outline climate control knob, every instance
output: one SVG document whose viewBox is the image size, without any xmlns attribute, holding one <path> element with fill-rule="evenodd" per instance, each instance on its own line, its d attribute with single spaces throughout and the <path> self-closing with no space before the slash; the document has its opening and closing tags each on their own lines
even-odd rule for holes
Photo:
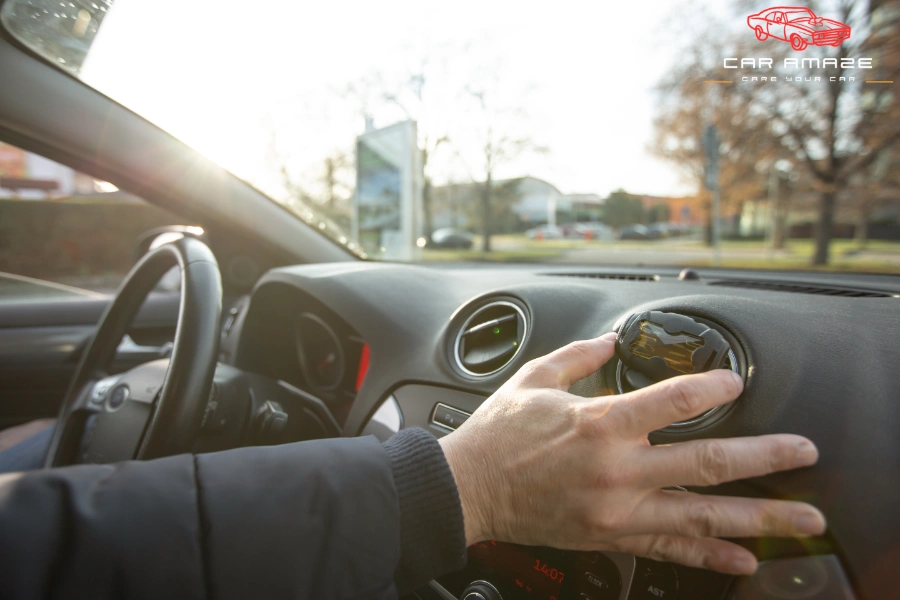
<svg viewBox="0 0 900 600">
<path fill-rule="evenodd" d="M 467 586 L 460 597 L 460 600 L 502 600 L 502 596 L 499 592 L 493 585 L 486 581 L 479 580 L 471 583 Z"/>
</svg>

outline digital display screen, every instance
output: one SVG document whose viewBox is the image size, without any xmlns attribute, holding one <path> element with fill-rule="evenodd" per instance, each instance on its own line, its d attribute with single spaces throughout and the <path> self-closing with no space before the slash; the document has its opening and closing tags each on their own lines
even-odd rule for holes
<svg viewBox="0 0 900 600">
<path fill-rule="evenodd" d="M 490 541 L 477 544 L 469 548 L 470 557 L 504 575 L 507 584 L 513 586 L 535 598 L 551 600 L 559 600 L 562 596 L 563 585 L 567 576 L 573 561 L 569 560 L 549 560 L 535 555 L 532 548 Z M 569 559 L 568 555 L 563 557 Z"/>
<path fill-rule="evenodd" d="M 497 587 L 507 600 L 561 600 L 580 597 L 582 593 L 594 600 L 617 600 L 621 589 L 621 579 L 618 567 L 607 557 L 601 553 L 579 553 L 542 547 L 531 547 L 492 541 L 477 543 L 469 548 L 469 576 L 488 581 Z"/>
</svg>

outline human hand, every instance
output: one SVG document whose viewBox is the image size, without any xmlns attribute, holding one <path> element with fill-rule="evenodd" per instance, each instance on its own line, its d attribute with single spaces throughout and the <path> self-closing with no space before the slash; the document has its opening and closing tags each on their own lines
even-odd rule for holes
<svg viewBox="0 0 900 600">
<path fill-rule="evenodd" d="M 526 364 L 476 411 L 458 430 L 440 440 L 460 493 L 468 545 L 485 539 L 579 550 L 611 550 L 734 574 L 753 574 L 758 563 L 752 552 L 719 537 L 806 536 L 824 533 L 825 517 L 811 505 L 799 502 L 714 496 L 660 489 L 676 485 L 706 486 L 815 464 L 819 452 L 808 439 L 790 433 L 730 439 L 688 441 L 669 445 L 650 446 L 648 433 L 736 399 L 743 389 L 742 378 L 726 370 L 676 377 L 628 394 L 585 399 L 566 392 L 574 382 L 595 372 L 614 355 L 615 334 L 608 334 L 596 339 L 576 342 Z"/>
</svg>

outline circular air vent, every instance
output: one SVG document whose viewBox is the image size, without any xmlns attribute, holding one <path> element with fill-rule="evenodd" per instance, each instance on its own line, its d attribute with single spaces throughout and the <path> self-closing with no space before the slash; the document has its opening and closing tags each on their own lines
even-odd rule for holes
<svg viewBox="0 0 900 600">
<path fill-rule="evenodd" d="M 516 304 L 509 301 L 494 301 L 479 308 L 465 320 L 454 341 L 453 350 L 456 366 L 465 374 L 478 377 L 487 376 L 497 372 L 510 363 L 523 345 L 527 329 L 526 313 Z"/>
<path fill-rule="evenodd" d="M 645 386 L 644 382 L 632 375 L 632 371 L 620 361 L 617 361 L 615 377 L 616 377 L 616 384 L 619 394 L 627 393 Z M 715 415 L 724 409 L 728 405 L 719 405 L 691 419 L 673 423 L 664 429 L 669 430 L 680 430 L 690 428 L 709 423 Z M 733 349 L 728 352 L 726 363 L 723 367 L 730 369 L 739 375 L 741 374 L 739 364 L 737 358 Z"/>
<path fill-rule="evenodd" d="M 727 345 L 728 350 L 724 362 L 720 368 L 730 369 L 743 378 L 747 370 L 746 359 L 738 342 L 730 332 L 720 326 L 702 318 L 690 317 L 695 321 L 715 330 L 721 335 Z M 616 389 L 619 394 L 627 393 L 650 385 L 654 382 L 644 374 L 634 370 L 617 358 L 610 366 L 613 370 L 607 372 L 607 377 L 614 376 Z M 690 419 L 673 423 L 660 431 L 666 432 L 687 431 L 694 430 L 709 425 L 723 416 L 734 403 L 723 405 L 715 407 Z"/>
</svg>

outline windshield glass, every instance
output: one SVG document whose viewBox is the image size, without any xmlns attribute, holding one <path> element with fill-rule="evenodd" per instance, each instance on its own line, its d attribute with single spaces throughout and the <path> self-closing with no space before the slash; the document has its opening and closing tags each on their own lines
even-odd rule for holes
<svg viewBox="0 0 900 600">
<path fill-rule="evenodd" d="M 2 24 L 37 53 L 175 135 L 351 250 L 373 259 L 458 261 L 485 260 L 604 264 L 900 272 L 899 104 L 894 81 L 900 66 L 897 1 L 835 0 L 816 4 L 816 16 L 826 21 L 808 26 L 788 22 L 804 11 L 788 10 L 786 23 L 766 19 L 766 5 L 742 0 L 644 1 L 637 17 L 630 3 L 414 2 L 243 2 L 215 0 L 6 0 Z"/>
</svg>

